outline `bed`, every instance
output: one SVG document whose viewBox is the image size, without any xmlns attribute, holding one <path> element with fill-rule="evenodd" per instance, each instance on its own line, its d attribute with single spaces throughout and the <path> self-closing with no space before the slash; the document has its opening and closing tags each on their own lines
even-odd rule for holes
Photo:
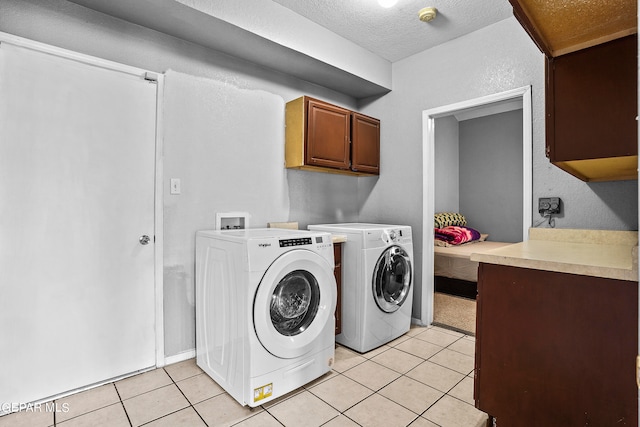
<svg viewBox="0 0 640 427">
<path fill-rule="evenodd" d="M 450 213 L 442 213 L 434 215 L 434 232 L 435 236 L 434 255 L 434 280 L 436 292 L 440 292 L 475 299 L 477 292 L 477 277 L 478 263 L 470 260 L 471 254 L 496 249 L 513 243 L 489 241 L 487 234 L 482 234 L 467 226 L 466 218 L 460 214 Z M 466 238 L 447 240 L 447 230 L 465 233 Z M 467 228 L 473 231 L 467 233 Z M 455 230 L 460 228 L 464 230 Z"/>
</svg>

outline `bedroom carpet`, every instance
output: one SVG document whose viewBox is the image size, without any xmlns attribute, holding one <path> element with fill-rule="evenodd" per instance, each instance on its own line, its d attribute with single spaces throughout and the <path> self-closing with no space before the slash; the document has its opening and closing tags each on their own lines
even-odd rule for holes
<svg viewBox="0 0 640 427">
<path fill-rule="evenodd" d="M 433 324 L 462 332 L 466 334 L 475 336 L 476 308 L 476 301 L 471 299 L 435 292 L 434 295 L 434 319 Z"/>
</svg>

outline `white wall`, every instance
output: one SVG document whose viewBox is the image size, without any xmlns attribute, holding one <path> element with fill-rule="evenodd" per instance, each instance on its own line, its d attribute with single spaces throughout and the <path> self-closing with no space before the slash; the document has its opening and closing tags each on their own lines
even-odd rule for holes
<svg viewBox="0 0 640 427">
<path fill-rule="evenodd" d="M 391 64 L 386 60 L 298 14 L 275 2 L 260 0 L 222 1 L 212 2 L 208 0 L 175 0 L 178 2 L 223 20 L 306 56 L 316 59 L 385 88 L 391 85 Z M 266 56 L 270 52 L 261 52 Z"/>
<path fill-rule="evenodd" d="M 281 97 L 265 91 L 242 89 L 219 81 L 168 71 L 165 78 L 164 111 L 164 168 L 165 182 L 174 177 L 181 179 L 182 190 L 180 195 L 171 195 L 167 184 L 164 193 L 164 237 L 165 257 L 164 262 L 165 332 L 168 337 L 181 339 L 180 345 L 170 339 L 166 349 L 171 353 L 193 346 L 193 322 L 185 322 L 184 315 L 194 311 L 194 263 L 195 231 L 199 229 L 214 229 L 216 213 L 239 211 L 251 213 L 250 225 L 265 226 L 270 220 L 287 220 L 289 216 L 288 188 L 285 170 L 273 166 L 281 164 L 284 154 L 284 103 Z"/>
<path fill-rule="evenodd" d="M 3 0 L 0 4 L 0 31 L 157 72 L 169 70 L 185 75 L 168 81 L 167 114 L 168 129 L 165 144 L 165 190 L 171 177 L 183 178 L 184 195 L 171 197 L 165 193 L 165 225 L 167 244 L 165 248 L 165 349 L 168 356 L 193 349 L 195 344 L 193 294 L 193 248 L 187 236 L 199 229 L 211 228 L 217 211 L 248 209 L 254 217 L 253 226 L 264 225 L 267 220 L 294 220 L 302 224 L 355 220 L 412 225 L 414 232 L 415 275 L 417 285 L 422 281 L 422 110 L 528 85 L 533 86 L 534 198 L 555 194 L 565 201 L 566 216 L 557 220 L 557 227 L 637 229 L 637 215 L 630 221 L 637 208 L 637 182 L 585 184 L 550 165 L 544 156 L 544 75 L 542 55 L 514 19 L 509 19 L 393 64 L 393 91 L 387 95 L 358 102 L 353 98 L 160 33 L 107 16 L 63 0 Z M 274 133 L 267 138 L 257 137 L 253 121 L 260 127 L 262 113 L 254 110 L 244 116 L 249 127 L 246 134 L 234 124 L 232 130 L 225 127 L 224 95 L 230 97 L 231 112 L 257 97 L 265 108 L 264 116 L 279 120 L 283 103 L 304 94 L 327 100 L 381 118 L 381 174 L 379 178 L 359 178 L 285 170 L 282 163 L 251 155 L 273 146 L 277 137 Z M 218 143 L 227 148 L 233 140 L 240 151 L 237 163 L 228 163 L 218 169 L 211 167 L 211 157 Z M 191 91 L 204 90 L 188 101 L 170 92 L 184 84 Z M 270 207 L 264 209 L 244 200 L 245 194 L 253 194 Z M 416 285 L 413 313 L 420 313 L 421 287 Z M 251 187 L 265 177 L 264 194 L 256 195 Z M 187 128 L 194 120 L 198 121 L 198 131 Z M 201 157 L 189 150 L 206 150 Z M 220 189 L 232 182 L 228 193 Z M 288 208 L 289 218 L 269 218 L 286 215 Z M 204 178 L 208 182 L 190 182 Z M 222 99 L 212 100 L 218 94 Z"/>
<path fill-rule="evenodd" d="M 489 240 L 497 241 L 516 242 L 522 240 L 522 175 L 522 156 L 523 152 L 522 137 L 522 109 L 459 120 L 453 115 L 436 118 L 434 155 L 435 181 L 434 212 L 459 212 L 465 215 L 469 226 L 489 235 Z"/>
<path fill-rule="evenodd" d="M 265 226 L 268 221 L 331 222 L 356 220 L 358 212 L 358 178 L 289 170 L 284 169 L 284 103 L 303 95 L 310 95 L 350 108 L 355 108 L 355 100 L 347 96 L 154 31 L 116 19 L 63 0 L 3 0 L 0 4 L 0 31 L 106 59 L 158 72 L 167 72 L 164 123 L 165 127 L 164 150 L 164 280 L 165 352 L 168 357 L 195 348 L 194 275 L 194 234 L 197 230 L 214 228 L 216 212 L 247 211 L 251 214 L 251 227 Z M 169 178 L 181 178 L 182 195 L 169 195 Z"/>
<path fill-rule="evenodd" d="M 507 242 L 522 242 L 523 218 L 523 147 L 522 138 L 523 132 L 522 109 L 462 121 L 459 123 L 460 169 L 460 210 L 467 218 L 469 226 L 489 235 L 488 240 Z"/>
<path fill-rule="evenodd" d="M 437 177 L 436 190 L 434 197 L 434 212 L 460 212 L 460 197 L 459 184 L 460 180 L 459 143 L 459 121 L 452 115 L 436 119 L 434 156 L 436 160 L 434 161 L 435 175 Z"/>
</svg>

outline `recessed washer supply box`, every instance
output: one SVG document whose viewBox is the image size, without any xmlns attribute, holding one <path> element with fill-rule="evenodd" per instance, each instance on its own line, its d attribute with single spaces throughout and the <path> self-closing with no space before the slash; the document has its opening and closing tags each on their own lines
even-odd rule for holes
<svg viewBox="0 0 640 427">
<path fill-rule="evenodd" d="M 249 228 L 249 221 L 250 215 L 246 212 L 228 212 L 226 213 L 216 213 L 216 224 L 215 229 L 219 230 L 234 229 L 245 229 Z"/>
</svg>

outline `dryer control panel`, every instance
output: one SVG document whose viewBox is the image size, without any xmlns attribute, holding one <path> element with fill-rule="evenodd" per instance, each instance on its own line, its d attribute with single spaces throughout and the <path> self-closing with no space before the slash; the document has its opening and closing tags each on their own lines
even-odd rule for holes
<svg viewBox="0 0 640 427">
<path fill-rule="evenodd" d="M 280 232 L 280 235 L 268 236 L 266 232 L 253 238 L 247 240 L 247 255 L 250 271 L 258 271 L 266 269 L 276 259 L 282 255 L 310 251 L 315 253 L 326 259 L 330 266 L 334 264 L 333 246 L 330 234 L 326 233 L 310 233 L 306 232 L 292 233 L 283 233 L 281 229 L 270 233 Z"/>
<path fill-rule="evenodd" d="M 386 228 L 375 230 L 366 230 L 366 236 L 363 242 L 363 249 L 367 249 L 388 246 L 394 244 L 402 245 L 411 244 L 412 240 L 411 229 L 407 226 L 402 226 L 400 227 Z"/>
<path fill-rule="evenodd" d="M 406 230 L 398 229 L 387 229 L 382 232 L 381 236 L 382 240 L 388 243 L 397 243 L 403 241 L 403 238 L 407 237 L 406 234 Z"/>
<path fill-rule="evenodd" d="M 311 237 L 306 237 L 302 238 L 297 238 L 283 239 L 279 240 L 279 246 L 282 247 L 288 247 L 295 246 L 308 245 L 312 244 L 312 240 Z"/>
</svg>

